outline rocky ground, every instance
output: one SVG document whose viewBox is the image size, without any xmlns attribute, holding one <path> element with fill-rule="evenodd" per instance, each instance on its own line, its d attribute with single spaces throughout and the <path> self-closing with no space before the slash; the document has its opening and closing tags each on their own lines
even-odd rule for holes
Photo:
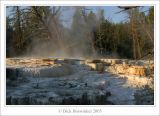
<svg viewBox="0 0 160 116">
<path fill-rule="evenodd" d="M 88 60 L 66 59 L 21 59 L 7 59 L 7 63 L 6 76 L 7 74 L 6 83 L 7 93 L 6 103 L 9 105 L 126 105 L 143 104 L 141 105 L 148 104 L 153 104 L 153 95 L 154 97 L 153 88 L 153 77 L 145 75 L 129 75 L 124 73 L 118 74 L 114 68 L 114 74 L 112 68 L 116 64 L 113 60 L 114 64 L 109 64 L 109 62 L 105 63 L 98 60 Z M 109 69 L 110 67 L 110 71 L 106 71 Z M 148 86 L 148 88 L 145 87 Z"/>
</svg>

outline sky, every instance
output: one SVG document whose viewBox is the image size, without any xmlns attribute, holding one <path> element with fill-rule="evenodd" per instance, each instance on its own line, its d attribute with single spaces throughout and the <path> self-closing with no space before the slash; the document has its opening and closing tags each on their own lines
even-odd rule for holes
<svg viewBox="0 0 160 116">
<path fill-rule="evenodd" d="M 89 6 L 86 8 L 91 9 L 92 9 L 92 11 L 96 13 L 98 10 L 99 9 L 103 9 L 104 11 L 104 13 L 105 19 L 109 19 L 111 21 L 115 23 L 117 23 L 121 22 L 126 21 L 127 14 L 124 12 L 116 13 L 118 12 L 122 10 L 123 9 L 121 9 L 116 6 Z M 63 22 L 64 26 L 68 27 L 69 26 L 71 25 L 72 21 L 72 17 L 74 13 L 73 9 L 69 8 L 71 9 L 67 8 L 64 8 L 65 13 L 64 11 L 62 14 L 63 19 L 65 16 L 65 21 Z M 144 6 L 146 7 L 141 7 L 140 9 L 141 11 L 145 11 L 149 9 L 151 7 L 149 6 Z M 147 13 L 146 11 L 145 13 Z"/>
<path fill-rule="evenodd" d="M 104 14 L 105 18 L 110 20 L 111 21 L 115 23 L 118 23 L 126 20 L 127 14 L 125 12 L 117 13 L 118 12 L 122 10 L 123 9 L 121 9 L 116 6 L 87 6 L 87 8 L 92 10 L 92 11 L 96 13 L 99 10 L 97 9 L 102 9 L 104 10 Z M 63 23 L 64 26 L 66 27 L 70 27 L 71 23 L 72 23 L 72 19 L 74 12 L 74 8 L 69 6 L 64 6 L 66 7 L 62 7 L 61 15 L 61 19 Z M 149 9 L 151 7 L 149 6 L 145 6 L 140 8 L 141 11 L 145 11 Z M 10 14 L 11 10 L 12 9 L 8 8 L 6 14 L 8 17 Z M 147 13 L 146 11 L 145 13 Z"/>
<path fill-rule="evenodd" d="M 98 9 L 103 9 L 104 11 L 105 20 L 106 19 L 108 19 L 114 22 L 114 23 L 118 23 L 126 19 L 124 18 L 127 16 L 125 13 L 121 13 L 115 14 L 118 12 L 122 10 L 117 7 L 113 6 L 90 6 L 86 8 L 93 10 L 92 11 L 96 13 L 97 13 Z M 72 17 L 74 13 L 73 9 L 70 8 L 70 9 L 65 10 L 65 12 L 61 14 L 65 17 L 66 20 L 67 21 L 62 23 L 67 27 L 69 25 L 71 25 L 72 21 Z"/>
</svg>

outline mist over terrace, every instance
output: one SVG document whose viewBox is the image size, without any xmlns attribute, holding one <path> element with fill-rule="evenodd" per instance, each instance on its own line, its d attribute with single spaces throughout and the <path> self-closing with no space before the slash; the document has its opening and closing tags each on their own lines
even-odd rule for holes
<svg viewBox="0 0 160 116">
<path fill-rule="evenodd" d="M 48 6 L 7 6 L 6 29 L 6 104 L 9 105 L 154 105 L 154 24 L 154 6 L 93 6 Z"/>
</svg>

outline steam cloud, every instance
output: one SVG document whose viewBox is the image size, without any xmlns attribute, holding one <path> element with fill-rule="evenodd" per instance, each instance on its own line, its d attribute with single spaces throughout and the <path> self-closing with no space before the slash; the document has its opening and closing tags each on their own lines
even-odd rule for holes
<svg viewBox="0 0 160 116">
<path fill-rule="evenodd" d="M 43 41 L 38 38 L 38 37 L 33 38 L 31 43 L 31 47 L 27 49 L 27 56 L 31 56 L 48 57 L 53 57 L 78 58 L 84 58 L 94 56 L 96 56 L 96 54 L 93 42 L 94 37 L 93 34 L 95 29 L 99 24 L 98 16 L 93 13 L 89 15 L 89 11 L 88 13 L 85 9 L 85 7 L 70 7 L 73 11 L 74 9 L 73 19 L 70 27 L 65 27 L 60 20 L 59 15 L 57 17 L 53 17 L 53 16 L 49 14 L 44 20 L 46 25 L 48 26 L 48 29 L 50 33 L 47 38 L 43 38 Z"/>
</svg>

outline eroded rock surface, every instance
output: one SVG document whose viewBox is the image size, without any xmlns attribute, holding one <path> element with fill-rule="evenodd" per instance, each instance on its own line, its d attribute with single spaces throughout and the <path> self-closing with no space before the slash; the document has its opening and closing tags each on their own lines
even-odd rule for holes
<svg viewBox="0 0 160 116">
<path fill-rule="evenodd" d="M 20 59 L 20 64 L 18 59 L 9 59 L 7 65 L 6 74 L 7 72 L 7 94 L 6 103 L 12 105 L 16 104 L 19 105 L 25 105 L 29 104 L 34 105 L 56 105 L 60 104 L 66 105 L 64 104 L 73 105 L 97 105 L 95 104 L 102 105 L 100 104 L 109 105 L 113 104 L 124 105 L 132 105 L 137 103 L 135 96 L 136 92 L 142 90 L 145 85 L 153 85 L 153 78 L 148 78 L 141 75 L 127 75 L 124 73 L 119 73 L 115 72 L 110 74 L 111 71 L 106 71 L 106 67 L 110 68 L 111 66 L 120 65 L 125 65 L 130 61 L 126 61 L 116 60 L 88 60 L 66 59 L 41 59 L 36 61 L 35 59 L 30 60 Z M 123 72 L 127 71 L 122 68 L 116 69 Z"/>
</svg>

